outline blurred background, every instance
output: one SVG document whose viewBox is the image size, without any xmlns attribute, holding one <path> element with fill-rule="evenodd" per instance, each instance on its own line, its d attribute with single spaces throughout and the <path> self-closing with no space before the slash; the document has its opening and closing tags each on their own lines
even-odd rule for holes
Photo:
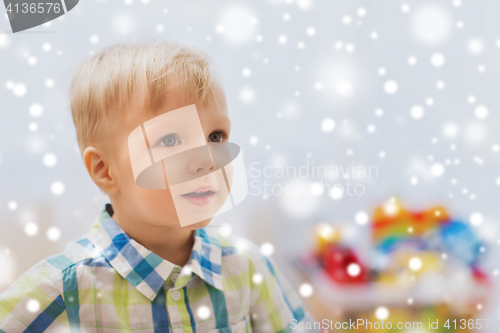
<svg viewBox="0 0 500 333">
<path fill-rule="evenodd" d="M 316 319 L 342 321 L 353 319 L 423 322 L 423 329 L 407 328 L 401 332 L 428 332 L 428 320 L 439 320 L 440 330 L 453 333 L 454 327 L 442 328 L 447 319 L 467 319 L 466 331 L 499 332 L 500 306 L 498 294 L 499 251 L 500 137 L 499 87 L 500 69 L 500 3 L 486 0 L 349 0 L 167 1 L 153 0 L 85 0 L 59 19 L 13 35 L 5 12 L 0 22 L 0 293 L 37 261 L 61 251 L 69 241 L 86 233 L 108 199 L 91 180 L 82 163 L 69 107 L 69 81 L 81 61 L 101 48 L 114 43 L 155 38 L 174 39 L 200 47 L 212 57 L 226 91 L 232 126 L 231 141 L 241 145 L 247 171 L 249 195 L 238 207 L 213 219 L 213 223 L 227 226 L 225 230 L 251 239 L 278 262 Z M 488 327 L 477 328 L 476 318 L 492 319 Z M 363 326 L 358 331 L 373 331 Z"/>
</svg>

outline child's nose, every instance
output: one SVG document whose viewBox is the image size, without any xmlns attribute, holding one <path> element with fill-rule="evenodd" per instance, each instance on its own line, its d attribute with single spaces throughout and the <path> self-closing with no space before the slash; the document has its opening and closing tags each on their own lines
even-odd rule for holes
<svg viewBox="0 0 500 333">
<path fill-rule="evenodd" d="M 200 173 L 206 173 L 215 170 L 215 165 L 214 160 L 208 144 L 205 149 L 202 149 L 191 161 L 188 166 L 188 172 L 193 174 Z"/>
</svg>

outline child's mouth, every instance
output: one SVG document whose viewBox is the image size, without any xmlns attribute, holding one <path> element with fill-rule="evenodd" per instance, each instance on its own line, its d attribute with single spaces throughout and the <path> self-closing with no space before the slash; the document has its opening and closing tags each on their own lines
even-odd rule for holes
<svg viewBox="0 0 500 333">
<path fill-rule="evenodd" d="M 216 193 L 211 187 L 208 187 L 204 186 L 206 187 L 201 187 L 192 192 L 191 192 L 181 195 L 183 197 L 188 201 L 193 204 L 199 206 L 201 206 L 209 204 Z"/>
</svg>

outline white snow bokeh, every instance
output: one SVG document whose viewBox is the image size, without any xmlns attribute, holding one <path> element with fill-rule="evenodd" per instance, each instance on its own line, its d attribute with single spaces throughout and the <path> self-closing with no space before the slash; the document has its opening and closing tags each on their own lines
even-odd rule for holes
<svg viewBox="0 0 500 333">
<path fill-rule="evenodd" d="M 426 3 L 414 11 L 411 21 L 411 28 L 414 35 L 418 40 L 426 44 L 436 45 L 446 40 L 450 35 L 452 28 L 452 19 L 451 15 L 447 9 L 439 4 L 436 3 L 432 4 Z"/>
<path fill-rule="evenodd" d="M 325 64 L 320 68 L 318 77 L 320 81 L 320 85 L 317 85 L 317 89 L 322 90 L 324 89 L 326 95 L 336 96 L 338 98 L 351 98 L 356 94 L 357 86 L 359 82 L 358 71 L 357 65 L 348 59 L 337 59 Z"/>
<path fill-rule="evenodd" d="M 257 22 L 256 18 L 252 11 L 249 7 L 238 4 L 224 9 L 220 15 L 219 22 L 215 30 L 219 33 L 229 42 L 237 45 L 247 43 L 255 34 Z"/>
<path fill-rule="evenodd" d="M 112 27 L 115 32 L 126 35 L 133 31 L 135 29 L 136 25 L 136 18 L 131 14 L 127 12 L 121 12 L 114 14 L 111 20 Z"/>
</svg>

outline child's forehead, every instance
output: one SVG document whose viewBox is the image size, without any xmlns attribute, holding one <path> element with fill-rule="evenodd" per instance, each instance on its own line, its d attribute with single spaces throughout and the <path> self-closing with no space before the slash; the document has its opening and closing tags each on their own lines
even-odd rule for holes
<svg viewBox="0 0 500 333">
<path fill-rule="evenodd" d="M 190 102 L 174 106 L 169 105 L 153 110 L 147 110 L 145 118 L 149 120 L 157 119 L 172 120 L 180 120 L 185 119 L 186 121 L 195 119 L 196 118 L 200 120 L 204 119 L 221 120 L 225 120 L 222 118 L 228 118 L 227 109 L 219 106 L 211 106 L 196 102 Z"/>
<path fill-rule="evenodd" d="M 188 106 L 192 105 L 195 108 L 198 121 L 208 125 L 212 124 L 220 126 L 230 125 L 229 120 L 226 99 L 221 86 L 217 84 L 210 89 L 211 95 L 201 99 L 191 95 L 183 86 L 176 86 L 170 87 L 160 94 L 152 93 L 148 92 L 148 88 L 144 85 L 135 89 L 130 103 L 124 107 L 129 110 L 127 113 L 131 120 L 131 124 L 134 128 L 138 124 L 158 118 L 165 120 L 172 117 L 179 119 L 179 111 L 183 109 L 186 113 L 193 112 Z M 192 119 L 192 116 L 185 114 L 186 118 Z"/>
<path fill-rule="evenodd" d="M 195 97 L 191 95 L 181 87 L 174 87 L 167 90 L 161 97 L 160 103 L 148 103 L 149 107 L 146 112 L 149 116 L 153 117 L 177 110 L 189 105 L 195 105 L 196 109 L 201 118 L 201 114 L 210 114 L 227 113 L 227 107 L 224 95 L 220 87 L 209 90 L 212 92 L 212 96 L 207 96 L 203 99 Z M 153 96 L 145 96 L 149 98 Z"/>
<path fill-rule="evenodd" d="M 200 119 L 197 108 L 195 104 L 191 104 L 175 109 L 166 111 L 162 113 L 154 113 L 153 117 L 143 123 L 145 127 L 152 127 L 164 125 L 173 125 L 180 126 L 185 125 L 189 126 L 191 124 L 196 123 L 200 123 Z"/>
</svg>

